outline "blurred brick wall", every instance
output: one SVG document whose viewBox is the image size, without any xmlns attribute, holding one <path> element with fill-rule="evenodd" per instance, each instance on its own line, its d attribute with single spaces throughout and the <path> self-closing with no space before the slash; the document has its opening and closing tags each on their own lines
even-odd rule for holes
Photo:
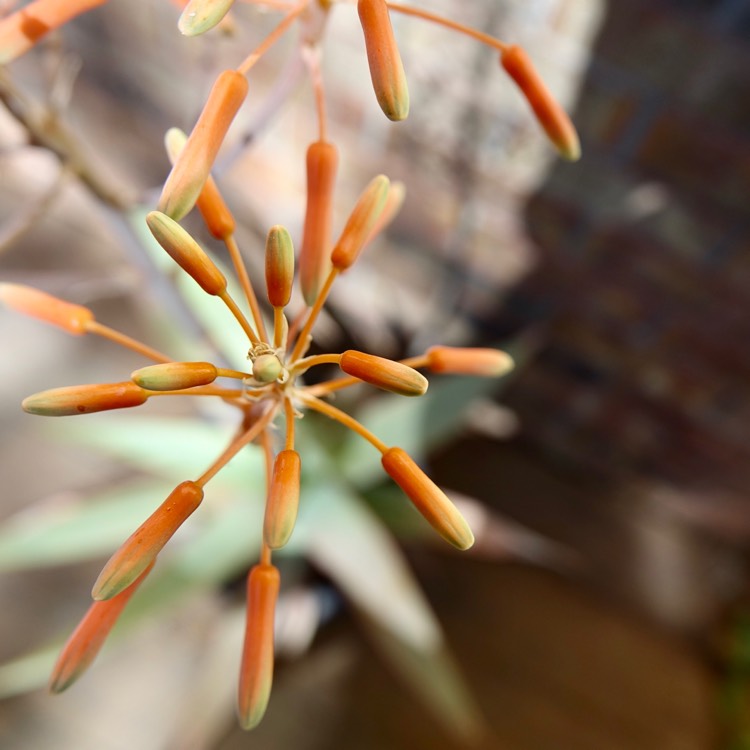
<svg viewBox="0 0 750 750">
<path fill-rule="evenodd" d="M 576 165 L 558 164 L 525 207 L 528 230 L 539 253 L 539 264 L 505 300 L 491 333 L 505 335 L 535 326 L 544 340 L 538 357 L 515 382 L 504 400 L 518 410 L 527 437 L 558 455 L 602 474 L 630 472 L 691 484 L 742 488 L 750 477 L 750 188 L 750 4 L 742 0 L 721 2 L 634 0 L 609 3 L 574 114 L 582 139 L 585 157 Z"/>
</svg>

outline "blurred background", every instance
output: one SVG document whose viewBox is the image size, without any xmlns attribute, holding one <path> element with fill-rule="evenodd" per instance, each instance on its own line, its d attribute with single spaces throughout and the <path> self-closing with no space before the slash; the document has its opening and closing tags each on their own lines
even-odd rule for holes
<svg viewBox="0 0 750 750">
<path fill-rule="evenodd" d="M 90 585 L 109 554 L 88 529 L 89 558 L 65 548 L 64 521 L 96 496 L 148 475 L 143 458 L 106 449 L 106 422 L 97 415 L 69 427 L 23 414 L 18 405 L 27 394 L 60 385 L 121 380 L 142 362 L 99 339 L 76 338 L 0 309 L 2 396 L 0 531 L 0 660 L 0 746 L 14 748 L 182 750 L 252 748 L 501 748 L 505 750 L 697 750 L 750 748 L 750 609 L 747 562 L 750 482 L 748 312 L 750 157 L 750 5 L 744 0 L 525 0 L 439 0 L 429 9 L 525 47 L 579 128 L 584 157 L 573 165 L 558 160 L 492 51 L 437 26 L 393 15 L 412 97 L 409 120 L 395 125 L 384 119 L 372 95 L 357 16 L 346 4 L 332 9 L 323 58 L 332 139 L 341 151 L 335 226 L 340 229 L 361 187 L 378 171 L 405 182 L 408 200 L 388 233 L 338 285 L 318 341 L 327 351 L 352 346 L 385 356 L 408 356 L 436 343 L 508 347 L 518 358 L 518 369 L 494 389 L 438 395 L 435 410 L 457 403 L 450 430 L 423 457 L 433 479 L 458 495 L 477 530 L 477 548 L 457 554 L 390 514 L 380 485 L 362 491 L 366 502 L 397 533 L 398 547 L 442 628 L 447 649 L 417 666 L 382 639 L 322 559 L 304 554 L 285 560 L 280 656 L 268 715 L 252 736 L 235 729 L 232 704 L 241 624 L 241 571 L 141 621 L 107 648 L 78 686 L 53 700 L 42 689 L 51 656 L 87 608 Z M 142 249 L 133 230 L 140 206 L 152 207 L 168 169 L 161 138 L 172 124 L 189 131 L 219 70 L 238 64 L 279 18 L 238 3 L 231 32 L 184 40 L 175 29 L 179 10 L 168 2 L 111 0 L 0 72 L 0 275 L 92 307 L 98 319 L 155 345 L 169 347 L 175 326 L 198 338 L 196 321 Z M 295 30 L 252 71 L 251 94 L 219 160 L 218 175 L 240 223 L 240 244 L 257 279 L 266 227 L 285 223 L 298 243 L 305 204 L 304 149 L 317 137 L 311 89 L 295 56 Z M 183 404 L 160 405 L 149 418 L 195 415 Z M 30 531 L 51 518 L 63 532 L 36 540 Z M 202 415 L 229 435 L 226 413 Z M 170 452 L 153 434 L 147 450 Z"/>
</svg>

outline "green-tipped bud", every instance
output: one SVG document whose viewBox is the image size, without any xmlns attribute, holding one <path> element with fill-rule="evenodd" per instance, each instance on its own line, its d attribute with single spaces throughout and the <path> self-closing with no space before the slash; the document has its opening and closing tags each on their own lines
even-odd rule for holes
<svg viewBox="0 0 750 750">
<path fill-rule="evenodd" d="M 332 265 L 340 271 L 344 271 L 352 265 L 356 260 L 384 208 L 389 189 L 390 181 L 385 175 L 379 175 L 370 182 L 361 195 L 350 216 L 340 237 L 331 254 Z"/>
<path fill-rule="evenodd" d="M 405 396 L 419 396 L 424 394 L 428 387 L 428 381 L 421 373 L 406 365 L 387 359 L 352 350 L 348 350 L 341 355 L 340 364 L 341 370 L 348 374 L 382 389 Z"/>
<path fill-rule="evenodd" d="M 130 536 L 110 559 L 101 572 L 92 590 L 92 597 L 97 600 L 109 599 L 117 595 L 133 583 L 154 561 L 159 553 L 181 525 L 200 505 L 204 494 L 202 486 L 192 481 L 185 481 L 178 485 L 146 521 Z"/>
<path fill-rule="evenodd" d="M 265 268 L 268 299 L 272 306 L 282 308 L 288 304 L 291 296 L 294 274 L 294 250 L 291 238 L 288 231 L 282 226 L 277 225 L 271 228 L 267 236 L 266 247 Z"/>
<path fill-rule="evenodd" d="M 236 222 L 232 213 L 225 201 L 213 177 L 209 174 L 196 202 L 197 207 L 209 232 L 217 239 L 224 240 L 235 232 Z M 187 141 L 187 135 L 178 128 L 173 127 L 169 129 L 165 135 L 165 146 L 171 163 L 174 164 Z"/>
<path fill-rule="evenodd" d="M 541 125 L 561 156 L 570 161 L 577 161 L 581 155 L 581 148 L 577 131 L 567 114 L 553 96 L 540 76 L 526 52 L 520 46 L 514 45 L 503 50 L 500 55 L 500 62 L 502 66 L 518 86 L 524 95 Z"/>
<path fill-rule="evenodd" d="M 138 385 L 146 389 L 156 391 L 167 391 L 190 388 L 212 383 L 218 375 L 218 371 L 213 364 L 206 362 L 173 362 L 148 366 L 135 371 L 131 375 L 131 379 Z"/>
<path fill-rule="evenodd" d="M 22 407 L 27 413 L 44 416 L 66 416 L 91 413 L 109 410 L 139 406 L 147 400 L 148 393 L 133 382 L 128 381 L 122 383 L 81 385 L 52 389 L 29 396 L 22 403 Z"/>
<path fill-rule="evenodd" d="M 208 294 L 219 295 L 226 290 L 227 282 L 223 274 L 188 232 L 169 216 L 159 211 L 152 211 L 147 215 L 146 220 L 150 230 L 155 238 L 166 251 Z"/>
<path fill-rule="evenodd" d="M 392 27 L 386 0 L 358 0 L 358 12 L 364 35 L 372 83 L 380 107 L 389 119 L 395 121 L 404 120 L 409 114 L 409 94 L 404 70 Z"/>
<path fill-rule="evenodd" d="M 197 122 L 176 161 L 165 183 L 158 205 L 159 209 L 175 220 L 180 220 L 191 210 L 200 195 L 228 129 L 247 95 L 248 85 L 244 76 L 236 70 L 226 70 L 219 75 Z"/>
<path fill-rule="evenodd" d="M 185 7 L 178 21 L 178 29 L 183 35 L 191 37 L 205 33 L 218 25 L 234 4 L 234 0 L 190 0 Z"/>
<path fill-rule="evenodd" d="M 52 671 L 49 683 L 49 690 L 53 693 L 60 693 L 72 685 L 85 671 L 94 660 L 111 630 L 130 599 L 147 576 L 153 566 L 152 562 L 130 586 L 111 599 L 104 601 L 97 601 L 93 603 L 63 648 Z"/>
<path fill-rule="evenodd" d="M 182 150 L 186 144 L 188 137 L 186 133 L 179 128 L 175 127 L 171 127 L 166 131 L 164 138 L 164 144 L 170 163 L 174 164 Z"/>
<path fill-rule="evenodd" d="M 390 182 L 390 184 L 385 204 L 383 209 L 365 241 L 365 246 L 371 242 L 382 232 L 386 229 L 399 213 L 405 200 L 406 194 L 406 189 L 404 184 L 400 181 Z"/>
<path fill-rule="evenodd" d="M 288 449 L 279 452 L 275 459 L 264 519 L 264 541 L 272 549 L 277 549 L 283 547 L 291 536 L 296 520 L 298 510 L 300 489 L 300 472 L 301 466 L 299 453 L 294 450 Z"/>
<path fill-rule="evenodd" d="M 238 701 L 238 708 L 240 723 L 244 729 L 251 729 L 259 724 L 265 712 L 270 695 L 273 677 L 274 647 L 274 613 L 280 585 L 279 570 L 270 564 L 260 564 L 253 567 L 249 573 L 247 585 L 247 606 L 245 638 L 241 664 Z"/>
<path fill-rule="evenodd" d="M 382 464 L 385 470 L 401 488 L 410 499 L 416 508 L 444 539 L 460 550 L 468 549 L 474 542 L 474 536 L 466 521 L 442 490 L 424 473 L 404 450 L 398 447 L 392 447 L 382 455 Z"/>
</svg>

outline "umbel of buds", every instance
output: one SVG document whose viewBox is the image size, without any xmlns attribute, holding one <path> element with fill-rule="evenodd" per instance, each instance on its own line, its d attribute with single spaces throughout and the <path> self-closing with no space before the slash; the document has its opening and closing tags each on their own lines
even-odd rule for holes
<svg viewBox="0 0 750 750">
<path fill-rule="evenodd" d="M 205 485 L 245 446 L 259 439 L 266 452 L 269 472 L 260 561 L 248 575 L 246 633 L 240 671 L 238 713 L 243 728 L 256 727 L 268 705 L 273 675 L 273 619 L 280 588 L 279 570 L 272 564 L 272 554 L 286 545 L 293 534 L 301 498 L 302 458 L 295 446 L 294 424 L 302 409 L 317 411 L 359 434 L 380 452 L 383 469 L 399 485 L 412 504 L 439 535 L 457 549 L 466 551 L 474 542 L 472 531 L 454 504 L 401 447 L 386 445 L 364 426 L 326 400 L 326 396 L 361 382 L 404 396 L 419 397 L 427 391 L 428 381 L 418 370 L 424 368 L 436 373 L 499 377 L 508 372 L 513 363 L 506 353 L 492 349 L 435 346 L 422 355 L 398 362 L 356 350 L 307 356 L 312 329 L 333 280 L 355 262 L 363 248 L 394 214 L 404 197 L 398 186 L 392 201 L 389 179 L 379 175 L 365 189 L 356 204 L 333 251 L 330 272 L 312 306 L 303 315 L 296 332 L 291 334 L 285 311 L 291 300 L 295 265 L 293 243 L 285 227 L 274 226 L 267 235 L 265 275 L 267 297 L 274 314 L 273 337 L 250 324 L 237 305 L 226 293 L 227 280 L 196 240 L 174 220 L 159 211 L 148 214 L 147 223 L 163 248 L 208 294 L 225 302 L 248 335 L 250 365 L 247 372 L 229 370 L 209 362 L 178 362 L 125 335 L 97 323 L 89 309 L 19 285 L 0 285 L 0 302 L 76 335 L 97 333 L 156 362 L 134 370 L 128 382 L 61 387 L 30 396 L 22 404 L 27 412 L 47 416 L 65 416 L 138 406 L 155 397 L 170 395 L 197 396 L 213 395 L 238 408 L 242 416 L 240 432 L 199 477 L 181 482 L 108 560 L 92 588 L 94 602 L 66 644 L 53 671 L 49 687 L 56 693 L 68 688 L 92 662 L 130 598 L 156 564 L 166 545 L 202 503 Z M 343 376 L 307 386 L 301 379 L 311 367 L 337 364 Z M 282 447 L 274 453 L 275 422 L 283 414 L 285 430 Z M 223 385 L 225 379 L 241 381 L 242 389 Z"/>
<path fill-rule="evenodd" d="M 398 362 L 356 350 L 309 355 L 315 325 L 335 280 L 347 271 L 396 215 L 404 200 L 404 187 L 379 174 L 364 188 L 335 242 L 333 202 L 338 161 L 338 148 L 328 139 L 322 73 L 314 53 L 322 38 L 309 18 L 328 14 L 330 0 L 303 0 L 288 7 L 281 22 L 237 68 L 224 70 L 217 78 L 189 135 L 171 128 L 165 140 L 172 167 L 155 209 L 145 220 L 155 240 L 204 292 L 226 306 L 246 336 L 247 366 L 240 372 L 207 361 L 183 362 L 98 322 L 89 308 L 22 285 L 0 283 L 0 303 L 77 336 L 93 334 L 137 353 L 145 361 L 124 382 L 66 386 L 31 395 L 21 404 L 28 413 L 45 416 L 68 416 L 141 406 L 152 399 L 167 396 L 217 398 L 239 411 L 238 430 L 202 473 L 179 483 L 113 554 L 92 586 L 93 603 L 59 655 L 49 684 L 57 693 L 69 687 L 90 665 L 130 598 L 158 563 L 167 545 L 202 504 L 207 483 L 239 452 L 254 443 L 264 452 L 267 473 L 260 557 L 248 574 L 245 641 L 240 666 L 238 713 L 243 728 L 256 727 L 268 705 L 273 677 L 274 614 L 282 583 L 272 556 L 292 539 L 300 503 L 304 502 L 303 459 L 295 439 L 295 421 L 312 410 L 355 432 L 379 452 L 383 468 L 436 533 L 456 549 L 467 550 L 475 538 L 463 516 L 446 495 L 402 448 L 388 445 L 329 400 L 337 391 L 364 383 L 402 396 L 421 397 L 429 383 L 420 371 L 501 378 L 514 366 L 509 355 L 494 349 L 435 346 L 422 355 Z M 217 154 L 248 93 L 247 72 L 298 17 L 303 19 L 305 58 L 315 90 L 318 131 L 307 151 L 307 202 L 302 240 L 297 264 L 291 233 L 277 224 L 267 234 L 265 250 L 265 312 L 261 306 L 234 236 L 237 223 L 211 172 Z M 581 150 L 576 131 L 539 76 L 524 50 L 424 10 L 385 0 L 356 1 L 373 88 L 382 111 L 394 122 L 407 118 L 410 94 L 389 14 L 395 12 L 418 17 L 474 38 L 499 52 L 501 66 L 520 89 L 550 140 L 566 159 L 578 159 Z M 0 65 L 17 58 L 55 28 L 106 0 L 33 0 L 0 21 Z M 229 294 L 227 278 L 207 250 L 179 223 L 196 205 L 211 236 L 224 245 L 245 299 L 237 301 Z M 207 32 L 225 18 L 234 0 L 188 0 L 177 25 L 185 36 Z M 318 366 L 333 367 L 335 377 L 308 385 L 305 373 Z M 299 296 L 293 293 L 295 266 L 299 266 Z"/>
</svg>

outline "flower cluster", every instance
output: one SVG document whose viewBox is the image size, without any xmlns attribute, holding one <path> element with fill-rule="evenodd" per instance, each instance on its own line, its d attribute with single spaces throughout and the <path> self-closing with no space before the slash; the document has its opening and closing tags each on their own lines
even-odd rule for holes
<svg viewBox="0 0 750 750">
<path fill-rule="evenodd" d="M 265 250 L 265 298 L 259 301 L 235 238 L 236 222 L 210 172 L 217 153 L 248 92 L 247 72 L 296 19 L 303 24 L 302 44 L 317 48 L 331 0 L 304 0 L 293 5 L 268 1 L 262 4 L 285 8 L 285 16 L 273 32 L 237 68 L 221 72 L 190 135 L 171 129 L 165 143 L 173 165 L 155 209 L 146 218 L 150 232 L 165 251 L 207 293 L 226 306 L 246 335 L 248 367 L 241 372 L 205 362 L 180 362 L 97 321 L 89 309 L 18 284 L 0 284 L 0 300 L 9 307 L 52 323 L 74 335 L 95 334 L 135 351 L 151 362 L 122 382 L 57 388 L 27 397 L 22 406 L 29 414 L 64 416 L 140 406 L 154 397 L 217 397 L 239 410 L 239 428 L 224 450 L 198 477 L 183 480 L 108 560 L 92 589 L 94 602 L 64 648 L 53 671 L 50 688 L 57 693 L 73 683 L 94 658 L 123 608 L 153 567 L 163 547 L 202 502 L 206 485 L 242 448 L 256 443 L 265 454 L 268 480 L 260 560 L 248 574 L 246 635 L 240 673 L 239 716 L 245 729 L 258 725 L 268 703 L 273 671 L 273 618 L 281 579 L 271 557 L 292 535 L 300 499 L 301 460 L 295 446 L 295 422 L 308 410 L 316 411 L 356 432 L 380 453 L 384 471 L 399 485 L 415 507 L 443 538 L 462 551 L 473 544 L 472 530 L 448 498 L 401 447 L 387 445 L 326 397 L 361 382 L 410 398 L 424 395 L 429 383 L 419 370 L 490 377 L 504 375 L 513 365 L 504 351 L 436 346 L 419 356 L 398 362 L 351 349 L 342 353 L 309 354 L 314 327 L 335 280 L 355 263 L 364 248 L 384 229 L 402 207 L 404 187 L 379 174 L 364 188 L 338 238 L 333 242 L 333 207 L 338 151 L 326 137 L 325 99 L 317 54 L 305 55 L 316 93 L 319 136 L 307 150 L 307 201 L 303 235 L 298 255 L 287 229 L 276 225 L 268 232 Z M 551 140 L 566 159 L 578 159 L 579 147 L 574 128 L 541 81 L 523 50 L 422 10 L 384 0 L 357 1 L 374 91 L 383 111 L 391 121 L 403 120 L 410 110 L 407 83 L 390 20 L 391 11 L 414 15 L 468 34 L 499 51 L 502 66 L 521 89 Z M 13 59 L 54 28 L 104 0 L 36 0 L 0 23 L 0 63 Z M 226 277 L 204 249 L 179 223 L 196 205 L 211 235 L 226 246 L 245 299 L 238 302 L 229 293 Z M 232 0 L 189 0 L 179 20 L 179 30 L 186 35 L 202 34 L 222 22 L 232 5 Z M 308 386 L 304 378 L 309 369 L 337 365 L 340 375 Z M 289 314 L 295 275 L 305 304 Z"/>
</svg>

